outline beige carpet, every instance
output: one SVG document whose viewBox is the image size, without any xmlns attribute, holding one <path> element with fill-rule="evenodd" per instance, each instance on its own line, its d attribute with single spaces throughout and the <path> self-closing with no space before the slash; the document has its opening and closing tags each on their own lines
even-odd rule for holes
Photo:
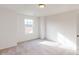
<svg viewBox="0 0 79 59">
<path fill-rule="evenodd" d="M 59 47 L 58 48 L 59 44 L 55 42 L 52 42 L 48 40 L 36 39 L 38 40 L 34 40 L 21 43 L 16 46 L 18 47 L 9 48 L 11 49 L 4 50 L 0 52 L 1 55 L 75 55 L 75 51 L 66 49 L 64 48 Z"/>
</svg>

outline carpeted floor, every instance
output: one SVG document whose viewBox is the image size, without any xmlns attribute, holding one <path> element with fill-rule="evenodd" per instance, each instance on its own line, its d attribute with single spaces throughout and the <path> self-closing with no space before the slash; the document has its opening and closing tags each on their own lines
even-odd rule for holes
<svg viewBox="0 0 79 59">
<path fill-rule="evenodd" d="M 42 40 L 38 39 L 36 40 L 35 40 L 24 42 L 19 44 L 15 47 L 5 50 L 1 51 L 0 54 L 3 55 L 75 55 L 75 51 L 66 49 L 65 48 L 57 47 L 60 45 L 58 43 L 47 40 L 44 40 L 40 39 Z"/>
</svg>

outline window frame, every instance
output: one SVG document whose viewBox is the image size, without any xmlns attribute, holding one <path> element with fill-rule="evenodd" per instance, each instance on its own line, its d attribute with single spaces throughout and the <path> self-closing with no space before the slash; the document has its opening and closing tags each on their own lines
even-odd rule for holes
<svg viewBox="0 0 79 59">
<path fill-rule="evenodd" d="M 24 19 L 24 22 L 25 34 L 32 34 L 33 32 L 33 23 L 34 23 L 33 19 Z M 32 32 L 28 31 L 30 32 L 26 31 L 26 27 L 28 30 L 30 27 L 31 31 Z"/>
</svg>

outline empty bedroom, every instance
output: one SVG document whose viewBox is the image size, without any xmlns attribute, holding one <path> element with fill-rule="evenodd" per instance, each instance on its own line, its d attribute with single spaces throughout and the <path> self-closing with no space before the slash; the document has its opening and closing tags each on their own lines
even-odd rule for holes
<svg viewBox="0 0 79 59">
<path fill-rule="evenodd" d="M 0 4 L 0 55 L 74 55 L 79 54 L 79 40 L 78 42 L 79 36 L 79 5 L 77 4 Z"/>
</svg>

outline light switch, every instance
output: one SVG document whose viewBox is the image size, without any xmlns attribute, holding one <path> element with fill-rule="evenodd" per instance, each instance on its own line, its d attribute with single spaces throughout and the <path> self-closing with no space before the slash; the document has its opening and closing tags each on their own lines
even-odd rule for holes
<svg viewBox="0 0 79 59">
<path fill-rule="evenodd" d="M 79 35 L 76 36 L 79 37 Z"/>
</svg>

